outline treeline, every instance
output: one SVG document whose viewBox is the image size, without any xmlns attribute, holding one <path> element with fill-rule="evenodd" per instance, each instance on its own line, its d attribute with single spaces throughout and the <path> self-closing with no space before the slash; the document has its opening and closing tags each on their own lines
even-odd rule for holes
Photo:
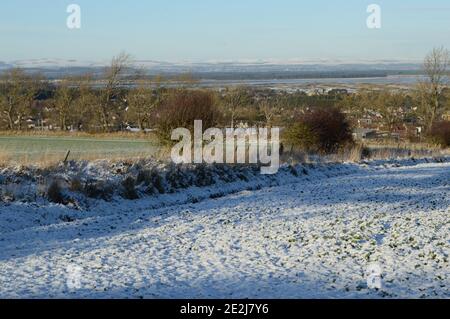
<svg viewBox="0 0 450 319">
<path fill-rule="evenodd" d="M 64 130 L 73 130 L 89 132 L 111 132 L 125 130 L 130 127 L 142 130 L 156 129 L 166 136 L 171 128 L 176 125 L 185 127 L 193 124 L 193 119 L 201 119 L 212 126 L 235 127 L 243 123 L 250 125 L 290 127 L 294 126 L 309 113 L 317 109 L 329 109 L 334 113 L 336 108 L 343 113 L 351 126 L 357 126 L 359 120 L 366 118 L 375 120 L 381 124 L 386 131 L 391 131 L 397 126 L 406 123 L 424 127 L 424 131 L 428 133 L 445 130 L 449 123 L 443 120 L 443 115 L 450 110 L 450 93 L 447 87 L 446 79 L 448 67 L 448 52 L 442 48 L 433 50 L 425 59 L 424 70 L 429 79 L 421 83 L 413 90 L 404 91 L 370 90 L 350 94 L 343 90 L 332 90 L 326 93 L 309 95 L 303 92 L 287 93 L 243 87 L 230 88 L 222 90 L 205 90 L 189 88 L 192 80 L 187 76 L 178 82 L 178 87 L 165 87 L 160 80 L 150 81 L 139 81 L 139 73 L 134 78 L 134 86 L 130 87 L 123 84 L 129 82 L 128 56 L 124 54 L 115 57 L 100 79 L 88 75 L 80 77 L 70 77 L 51 82 L 41 76 L 29 74 L 20 69 L 7 70 L 0 77 L 0 130 L 20 131 L 33 129 Z"/>
<path fill-rule="evenodd" d="M 132 87 L 123 86 L 118 69 L 109 71 L 106 79 L 98 80 L 88 75 L 81 77 L 69 77 L 51 82 L 38 75 L 27 74 L 23 69 L 12 69 L 2 74 L 0 80 L 0 130 L 22 131 L 43 129 L 48 130 L 73 130 L 89 132 L 112 132 L 124 130 L 128 127 L 144 130 L 157 128 L 162 118 L 171 111 L 174 117 L 183 114 L 182 107 L 188 107 L 200 120 L 205 114 L 196 113 L 205 103 L 212 106 L 217 117 L 216 125 L 233 126 L 242 121 L 253 124 L 267 122 L 273 117 L 268 112 L 275 112 L 275 99 L 267 96 L 263 101 L 252 95 L 252 90 L 244 88 L 230 89 L 223 92 L 188 88 L 181 83 L 179 87 L 174 88 L 166 87 L 157 82 L 138 82 Z"/>
<path fill-rule="evenodd" d="M 78 77 L 67 77 L 57 81 L 49 81 L 40 75 L 30 74 L 20 69 L 9 70 L 0 75 L 0 130 L 22 131 L 38 129 L 67 131 L 72 130 L 91 132 L 111 132 L 124 130 L 130 127 L 142 130 L 160 128 L 168 118 L 168 113 L 176 121 L 183 123 L 178 117 L 190 113 L 200 119 L 208 114 L 214 114 L 215 125 L 234 127 L 242 123 L 250 125 L 274 125 L 285 126 L 295 113 L 301 111 L 308 106 L 331 106 L 343 99 L 339 94 L 331 92 L 327 95 L 309 96 L 305 93 L 287 94 L 275 93 L 269 90 L 258 90 L 247 87 L 230 88 L 221 91 L 213 90 L 192 89 L 193 80 L 189 76 L 181 77 L 177 80 L 178 87 L 164 86 L 161 79 L 140 81 L 138 74 L 133 81 L 134 85 L 130 87 L 126 56 L 122 55 L 113 59 L 111 64 L 100 79 L 89 75 Z M 213 111 L 203 112 L 201 108 L 208 103 Z M 184 113 L 183 108 L 190 110 Z"/>
</svg>

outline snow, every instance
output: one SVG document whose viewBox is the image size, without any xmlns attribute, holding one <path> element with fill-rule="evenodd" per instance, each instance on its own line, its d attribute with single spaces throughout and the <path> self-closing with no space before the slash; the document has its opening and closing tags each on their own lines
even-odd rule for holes
<svg viewBox="0 0 450 319">
<path fill-rule="evenodd" d="M 449 161 L 410 161 L 382 161 L 363 164 L 347 164 L 283 167 L 277 176 L 269 177 L 255 176 L 251 179 L 226 183 L 220 182 L 209 187 L 192 187 L 169 194 L 144 197 L 133 202 L 116 197 L 111 201 L 89 200 L 83 209 L 49 203 L 45 200 L 0 202 L 0 298 L 324 298 L 450 298 L 449 258 L 450 246 L 450 165 Z M 368 272 L 375 265 L 381 269 L 381 289 L 371 289 L 367 282 Z M 114 182 L 116 177 L 92 164 L 86 169 L 91 175 L 100 174 Z M 32 189 L 35 185 L 27 180 L 24 185 Z"/>
</svg>

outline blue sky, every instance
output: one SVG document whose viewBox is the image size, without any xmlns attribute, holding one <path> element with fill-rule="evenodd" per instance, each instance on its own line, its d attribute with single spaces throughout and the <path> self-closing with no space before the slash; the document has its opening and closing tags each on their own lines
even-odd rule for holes
<svg viewBox="0 0 450 319">
<path fill-rule="evenodd" d="M 54 58 L 102 61 L 124 50 L 137 59 L 149 59 L 167 61 L 207 61 L 211 60 L 272 59 L 282 60 L 297 59 L 342 59 L 346 60 L 381 59 L 420 60 L 432 47 L 443 45 L 450 48 L 450 0 L 307 0 L 85 0 L 0 0 L 0 61 L 11 61 L 21 59 Z M 82 11 L 82 30 L 69 30 L 66 26 L 66 7 L 72 3 L 80 4 Z M 382 11 L 382 29 L 376 30 L 366 28 L 366 7 L 372 3 L 380 4 Z"/>
</svg>

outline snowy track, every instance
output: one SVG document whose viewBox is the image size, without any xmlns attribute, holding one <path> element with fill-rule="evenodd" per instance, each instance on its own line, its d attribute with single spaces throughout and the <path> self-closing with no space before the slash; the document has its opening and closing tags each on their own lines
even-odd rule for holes
<svg viewBox="0 0 450 319">
<path fill-rule="evenodd" d="M 450 298 L 450 163 L 433 163 L 407 167 L 364 169 L 349 175 L 306 181 L 254 191 L 246 191 L 216 199 L 208 199 L 195 204 L 176 205 L 162 209 L 128 210 L 126 201 L 114 211 L 122 209 L 122 213 L 110 214 L 106 211 L 73 222 L 36 226 L 0 233 L 0 297 L 65 298 L 75 297 L 182 298 L 384 298 Z M 382 289 L 377 291 L 367 287 L 367 269 L 374 264 L 382 268 Z M 14 204 L 0 210 L 24 209 Z"/>
</svg>

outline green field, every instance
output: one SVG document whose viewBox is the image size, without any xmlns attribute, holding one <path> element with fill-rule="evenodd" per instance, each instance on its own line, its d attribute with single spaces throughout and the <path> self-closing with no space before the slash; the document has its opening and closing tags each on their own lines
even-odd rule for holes
<svg viewBox="0 0 450 319">
<path fill-rule="evenodd" d="M 0 136 L 0 158 L 20 161 L 25 160 L 28 162 L 39 161 L 48 159 L 55 160 L 59 159 L 63 160 L 68 151 L 70 150 L 70 159 L 114 158 L 120 158 L 148 156 L 154 155 L 158 149 L 158 144 L 152 140 L 125 138 L 101 138 L 79 137 L 60 137 L 56 136 L 52 137 L 30 136 Z"/>
</svg>

